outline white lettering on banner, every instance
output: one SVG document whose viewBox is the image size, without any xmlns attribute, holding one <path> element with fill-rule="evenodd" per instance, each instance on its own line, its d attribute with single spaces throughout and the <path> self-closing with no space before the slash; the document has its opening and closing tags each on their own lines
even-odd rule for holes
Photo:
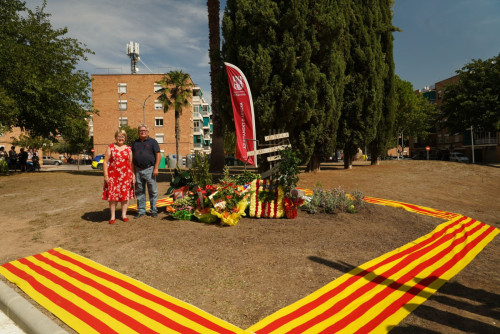
<svg viewBox="0 0 500 334">
<path fill-rule="evenodd" d="M 244 111 L 244 107 L 243 103 L 240 102 L 240 113 L 242 121 L 242 134 L 243 146 L 247 151 L 247 144 L 245 139 L 246 137 L 246 127 Z"/>
<path fill-rule="evenodd" d="M 242 90 L 243 88 L 243 80 L 241 76 L 233 76 L 233 88 L 236 90 Z"/>
</svg>

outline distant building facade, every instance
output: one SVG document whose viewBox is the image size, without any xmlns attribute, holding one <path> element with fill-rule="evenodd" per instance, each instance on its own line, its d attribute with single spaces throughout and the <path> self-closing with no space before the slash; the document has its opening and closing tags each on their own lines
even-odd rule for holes
<svg viewBox="0 0 500 334">
<path fill-rule="evenodd" d="M 500 162 L 500 151 L 499 132 L 487 132 L 476 129 L 466 131 L 459 133 L 451 133 L 443 126 L 441 108 L 446 86 L 459 82 L 459 76 L 456 75 L 436 83 L 435 85 L 415 92 L 420 93 L 432 103 L 436 103 L 436 108 L 438 112 L 438 118 L 429 135 L 425 138 L 410 138 L 410 148 L 413 153 L 422 157 L 426 157 L 426 146 L 430 146 L 430 153 L 434 159 L 447 160 L 451 152 L 460 152 L 466 155 L 469 159 L 469 161 L 473 161 L 473 151 L 475 163 L 496 163 Z"/>
<path fill-rule="evenodd" d="M 93 74 L 92 79 L 92 96 L 95 108 L 100 113 L 93 115 L 90 125 L 92 129 L 95 155 L 104 153 L 108 145 L 114 141 L 114 132 L 122 125 L 127 125 L 134 129 L 141 123 L 147 124 L 150 130 L 149 136 L 157 140 L 164 155 L 175 154 L 175 114 L 172 106 L 165 114 L 162 104 L 158 100 L 159 95 L 158 90 L 162 88 L 159 83 L 166 74 Z M 203 98 L 201 88 L 194 86 L 193 93 L 189 100 L 189 105 L 184 107 L 180 119 L 180 127 L 179 154 L 185 156 L 196 151 L 210 153 L 211 131 L 204 132 L 204 117 L 203 110 L 206 109 L 207 124 L 211 124 L 210 108 Z"/>
</svg>

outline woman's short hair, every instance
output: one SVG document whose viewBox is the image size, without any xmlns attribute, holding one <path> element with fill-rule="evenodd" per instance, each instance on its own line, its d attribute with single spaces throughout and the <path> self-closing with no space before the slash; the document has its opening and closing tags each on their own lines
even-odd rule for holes
<svg viewBox="0 0 500 334">
<path fill-rule="evenodd" d="M 116 139 L 119 135 L 123 135 L 125 138 L 126 141 L 127 139 L 127 134 L 125 130 L 121 129 L 120 129 L 115 132 L 115 137 Z"/>
</svg>

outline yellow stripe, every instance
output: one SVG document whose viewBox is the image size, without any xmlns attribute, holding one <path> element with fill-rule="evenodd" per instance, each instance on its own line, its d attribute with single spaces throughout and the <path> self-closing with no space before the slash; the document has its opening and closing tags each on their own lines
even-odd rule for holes
<svg viewBox="0 0 500 334">
<path fill-rule="evenodd" d="M 124 281 L 141 289 L 155 296 L 192 312 L 224 328 L 241 333 L 242 329 L 211 315 L 202 310 L 180 300 L 163 293 L 141 282 L 126 276 L 88 259 L 71 252 L 58 248 L 57 251 L 89 266 Z M 56 257 L 50 257 L 53 259 L 73 270 L 96 281 L 97 282 L 106 286 L 121 294 L 125 297 L 147 306 L 165 316 L 185 326 L 197 331 L 204 333 L 211 333 L 212 331 L 197 323 L 153 301 L 144 298 L 136 294 L 109 281 L 94 275 L 68 262 L 61 260 Z"/>
</svg>

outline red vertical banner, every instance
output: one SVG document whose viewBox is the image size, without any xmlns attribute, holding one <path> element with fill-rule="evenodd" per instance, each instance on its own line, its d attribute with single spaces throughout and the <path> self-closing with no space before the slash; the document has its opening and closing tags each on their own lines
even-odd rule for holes
<svg viewBox="0 0 500 334">
<path fill-rule="evenodd" d="M 246 78 L 239 68 L 229 63 L 225 63 L 228 77 L 234 117 L 236 132 L 236 158 L 249 164 L 256 166 L 256 156 L 247 156 L 247 152 L 255 150 L 255 142 L 256 138 L 255 131 L 255 123 L 253 103 L 250 88 L 246 79 Z"/>
</svg>

